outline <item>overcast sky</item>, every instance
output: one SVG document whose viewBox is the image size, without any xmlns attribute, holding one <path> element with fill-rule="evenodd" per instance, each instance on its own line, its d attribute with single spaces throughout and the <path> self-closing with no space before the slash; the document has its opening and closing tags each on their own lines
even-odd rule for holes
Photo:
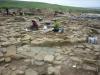
<svg viewBox="0 0 100 75">
<path fill-rule="evenodd" d="M 57 4 L 71 6 L 84 7 L 100 7 L 100 0 L 19 0 L 22 1 L 30 1 L 43 2 L 48 3 Z"/>
</svg>

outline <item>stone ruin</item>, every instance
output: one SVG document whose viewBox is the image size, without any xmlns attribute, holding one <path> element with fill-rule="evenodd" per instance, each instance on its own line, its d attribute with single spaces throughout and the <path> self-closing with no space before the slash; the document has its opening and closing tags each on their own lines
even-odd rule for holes
<svg viewBox="0 0 100 75">
<path fill-rule="evenodd" d="M 33 15 L 29 16 L 12 16 L 14 17 L 6 16 L 1 16 L 0 19 L 0 63 L 0 75 L 68 75 L 100 75 L 100 34 L 99 29 L 95 29 L 94 26 L 100 26 L 99 25 L 100 23 L 97 19 L 95 24 L 94 20 L 86 20 L 82 19 L 80 20 L 76 18 L 77 19 L 71 19 L 72 16 L 68 15 L 64 16 L 50 18 L 44 17 L 42 22 L 38 22 L 40 23 L 40 27 L 38 31 L 28 31 L 30 32 L 25 31 L 25 28 L 30 25 L 31 25 L 31 20 L 37 16 L 38 15 Z M 42 30 L 42 25 L 46 20 L 50 20 L 51 23 L 55 18 L 60 20 L 63 23 L 61 23 L 64 28 L 64 33 L 55 33 L 51 31 L 46 33 L 43 33 Z M 91 27 L 98 32 L 98 44 L 94 45 L 95 44 L 89 44 L 86 42 L 86 38 L 89 34 L 94 33 L 91 29 Z M 89 26 L 92 24 L 93 26 Z"/>
</svg>

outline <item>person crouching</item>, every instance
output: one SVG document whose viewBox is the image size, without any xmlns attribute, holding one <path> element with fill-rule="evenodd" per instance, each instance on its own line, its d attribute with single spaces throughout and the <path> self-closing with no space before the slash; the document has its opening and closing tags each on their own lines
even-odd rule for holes
<svg viewBox="0 0 100 75">
<path fill-rule="evenodd" d="M 39 28 L 37 22 L 34 20 L 32 20 L 32 25 L 30 27 L 31 30 L 38 30 Z"/>
</svg>

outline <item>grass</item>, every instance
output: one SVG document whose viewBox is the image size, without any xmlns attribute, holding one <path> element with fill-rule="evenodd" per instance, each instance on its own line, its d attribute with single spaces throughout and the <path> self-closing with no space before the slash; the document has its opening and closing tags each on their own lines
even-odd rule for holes
<svg viewBox="0 0 100 75">
<path fill-rule="evenodd" d="M 96 13 L 100 13 L 100 10 L 98 9 L 94 9 L 84 8 L 76 7 L 64 6 L 53 4 L 44 3 L 38 2 L 32 2 L 18 1 L 14 1 L 8 0 L 10 1 L 6 0 L 2 0 L 1 2 L 0 0 L 0 8 L 33 8 L 46 9 L 57 10 L 62 11 L 75 12 L 84 12 L 82 13 L 87 12 L 91 13 L 89 12 Z"/>
</svg>

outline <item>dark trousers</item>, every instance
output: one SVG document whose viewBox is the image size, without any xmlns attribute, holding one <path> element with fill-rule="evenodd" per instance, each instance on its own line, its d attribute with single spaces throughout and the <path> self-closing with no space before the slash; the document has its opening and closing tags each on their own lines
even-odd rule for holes
<svg viewBox="0 0 100 75">
<path fill-rule="evenodd" d="M 53 31 L 55 32 L 59 32 L 59 29 L 54 28 Z"/>
</svg>

